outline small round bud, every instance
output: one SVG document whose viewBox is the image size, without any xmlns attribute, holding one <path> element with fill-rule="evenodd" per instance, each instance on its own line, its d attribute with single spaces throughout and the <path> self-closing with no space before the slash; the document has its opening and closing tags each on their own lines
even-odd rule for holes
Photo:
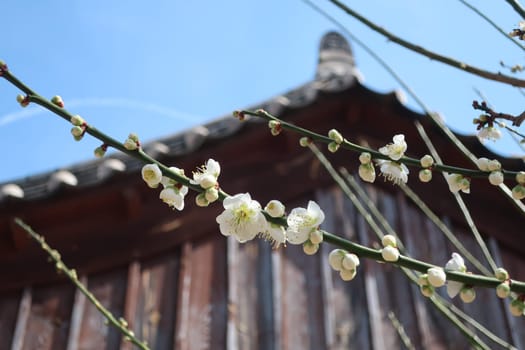
<svg viewBox="0 0 525 350">
<path fill-rule="evenodd" d="M 417 282 L 419 286 L 424 286 L 429 285 L 428 276 L 428 274 L 424 273 L 426 274 L 420 274 L 418 277 L 418 278 Z"/>
<path fill-rule="evenodd" d="M 270 216 L 275 218 L 284 216 L 285 211 L 285 207 L 280 201 L 276 200 L 270 200 L 264 209 Z"/>
<path fill-rule="evenodd" d="M 503 281 L 509 279 L 509 275 L 506 269 L 499 267 L 501 268 L 497 268 L 495 272 L 495 276 L 498 280 Z"/>
<path fill-rule="evenodd" d="M 277 136 L 281 133 L 282 129 L 283 128 L 277 127 L 279 128 L 273 128 L 269 131 L 271 132 L 272 136 Z"/>
<path fill-rule="evenodd" d="M 488 170 L 491 171 L 496 171 L 501 169 L 501 164 L 498 160 L 494 159 L 495 160 L 490 160 L 487 165 L 488 165 Z"/>
<path fill-rule="evenodd" d="M 76 126 L 82 126 L 85 122 L 83 118 L 81 116 L 77 115 L 73 115 L 70 120 L 71 124 L 75 125 Z"/>
<path fill-rule="evenodd" d="M 489 178 L 488 178 L 490 183 L 495 186 L 498 186 L 503 183 L 504 179 L 503 173 L 500 171 L 492 171 L 489 176 Z"/>
<path fill-rule="evenodd" d="M 392 246 L 385 246 L 381 251 L 382 256 L 384 260 L 390 262 L 394 262 L 398 260 L 399 258 L 399 250 L 396 248 Z"/>
<path fill-rule="evenodd" d="M 520 184 L 525 184 L 525 172 L 523 171 L 521 171 L 516 174 L 516 181 Z"/>
<path fill-rule="evenodd" d="M 342 261 L 342 265 L 345 270 L 355 270 L 357 266 L 361 265 L 360 264 L 359 258 L 355 254 L 351 253 L 346 253 L 343 257 Z"/>
<path fill-rule="evenodd" d="M 319 245 L 317 244 L 315 244 L 309 241 L 306 241 L 303 245 L 303 252 L 308 255 L 313 255 L 318 251 L 319 247 Z"/>
<path fill-rule="evenodd" d="M 334 141 L 335 143 L 340 144 L 344 141 L 343 137 L 340 133 L 340 132 L 335 129 L 331 129 L 328 134 L 328 137 Z"/>
<path fill-rule="evenodd" d="M 330 252 L 330 253 L 328 257 L 329 263 L 332 268 L 337 271 L 339 271 L 343 268 L 342 265 L 342 261 L 344 257 L 345 253 L 345 251 L 341 249 L 335 249 Z"/>
<path fill-rule="evenodd" d="M 218 190 L 214 187 L 210 187 L 212 188 L 208 188 L 205 192 L 204 191 L 206 200 L 210 203 L 214 202 L 219 198 L 219 194 Z"/>
<path fill-rule="evenodd" d="M 100 146 L 94 150 L 94 154 L 97 158 L 101 158 L 104 157 L 105 153 L 106 153 L 106 149 L 104 147 Z"/>
<path fill-rule="evenodd" d="M 510 287 L 508 283 L 504 282 L 503 282 L 496 287 L 496 293 L 498 297 L 503 299 L 507 298 L 510 294 Z"/>
<path fill-rule="evenodd" d="M 470 303 L 474 301 L 476 297 L 476 293 L 474 289 L 469 287 L 463 287 L 460 292 L 460 296 L 461 300 L 465 303 Z"/>
<path fill-rule="evenodd" d="M 420 170 L 418 175 L 420 181 L 426 183 L 432 180 L 432 171 L 428 169 L 424 169 Z"/>
<path fill-rule="evenodd" d="M 137 142 L 129 138 L 127 139 L 126 139 L 123 145 L 127 150 L 132 151 L 137 150 L 138 148 Z"/>
<path fill-rule="evenodd" d="M 344 269 L 340 271 L 340 276 L 343 281 L 349 281 L 355 278 L 356 274 L 356 270 L 354 269 L 350 270 Z"/>
<path fill-rule="evenodd" d="M 440 287 L 444 285 L 446 281 L 446 275 L 443 269 L 439 267 L 432 267 L 427 270 L 428 280 L 429 283 L 434 287 Z"/>
<path fill-rule="evenodd" d="M 136 142 L 137 143 L 139 142 L 139 138 L 137 134 L 135 133 L 130 133 L 128 136 L 128 138 Z"/>
<path fill-rule="evenodd" d="M 76 137 L 80 137 L 83 136 L 84 132 L 84 129 L 80 126 L 74 126 L 71 130 L 71 134 Z"/>
<path fill-rule="evenodd" d="M 64 106 L 64 103 L 61 97 L 62 96 L 56 95 L 52 97 L 51 102 L 55 105 L 61 108 L 65 107 Z"/>
<path fill-rule="evenodd" d="M 314 244 L 318 244 L 322 243 L 323 239 L 323 235 L 320 230 L 316 230 L 312 232 L 311 231 L 309 238 L 310 242 Z"/>
<path fill-rule="evenodd" d="M 277 127 L 280 126 L 280 122 L 276 120 L 270 120 L 268 123 L 269 128 L 272 129 Z"/>
<path fill-rule="evenodd" d="M 523 315 L 525 309 L 525 305 L 524 304 L 521 300 L 517 299 L 514 299 L 510 304 L 510 310 L 512 315 L 518 317 Z"/>
<path fill-rule="evenodd" d="M 489 171 L 489 165 L 488 167 L 489 161 L 489 159 L 484 157 L 482 157 L 477 160 L 477 164 L 478 168 L 482 171 Z"/>
<path fill-rule="evenodd" d="M 420 285 L 420 290 L 423 296 L 430 298 L 434 293 L 434 287 L 433 287 L 430 285 L 422 285 L 421 287 Z"/>
<path fill-rule="evenodd" d="M 204 193 L 199 193 L 195 198 L 196 205 L 200 207 L 206 207 L 209 205 L 209 201 L 206 198 Z"/>
<path fill-rule="evenodd" d="M 243 112 L 241 111 L 234 111 L 233 114 L 233 116 L 241 121 L 244 121 L 245 120 L 245 116 Z"/>
<path fill-rule="evenodd" d="M 26 96 L 19 94 L 16 99 L 19 104 L 23 107 L 25 107 L 29 104 L 29 100 Z"/>
<path fill-rule="evenodd" d="M 420 159 L 420 163 L 423 168 L 426 168 L 431 167 L 434 163 L 434 159 L 429 155 L 425 155 Z"/>
<path fill-rule="evenodd" d="M 475 124 L 479 124 L 480 122 L 481 121 L 477 118 L 473 118 L 472 123 Z"/>
<path fill-rule="evenodd" d="M 308 147 L 312 142 L 312 140 L 308 137 L 301 137 L 299 141 L 300 146 L 303 147 Z"/>
<path fill-rule="evenodd" d="M 360 154 L 359 159 L 360 163 L 363 164 L 367 164 L 371 162 L 372 158 L 371 154 L 368 152 L 364 152 Z"/>
<path fill-rule="evenodd" d="M 358 169 L 358 173 L 360 177 L 362 180 L 367 182 L 372 183 L 375 181 L 376 177 L 375 169 L 372 163 L 367 163 L 365 164 L 360 164 L 359 168 Z"/>
<path fill-rule="evenodd" d="M 384 235 L 382 239 L 382 245 L 385 247 L 389 246 L 396 247 L 397 247 L 396 239 L 395 236 L 391 235 Z"/>
<path fill-rule="evenodd" d="M 330 142 L 328 145 L 328 149 L 331 153 L 335 153 L 339 148 L 340 146 L 341 145 L 335 142 Z"/>
<path fill-rule="evenodd" d="M 5 61 L 1 60 L 0 61 L 0 69 L 5 70 L 7 69 L 7 65 L 6 65 Z"/>
<path fill-rule="evenodd" d="M 520 185 L 516 185 L 512 190 L 512 195 L 514 199 L 519 200 L 525 198 L 525 188 L 524 186 L 519 184 Z"/>
<path fill-rule="evenodd" d="M 481 121 L 483 123 L 487 121 L 487 115 L 483 114 L 482 113 L 479 117 L 480 123 Z"/>
</svg>

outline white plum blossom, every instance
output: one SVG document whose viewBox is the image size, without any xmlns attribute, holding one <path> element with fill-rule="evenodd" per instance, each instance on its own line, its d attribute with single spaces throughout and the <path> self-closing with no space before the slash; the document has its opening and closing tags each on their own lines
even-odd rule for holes
<svg viewBox="0 0 525 350">
<path fill-rule="evenodd" d="M 452 253 L 452 258 L 446 263 L 445 268 L 446 271 L 451 271 L 466 272 L 466 268 L 464 260 L 458 253 Z M 447 293 L 451 299 L 454 297 L 463 289 L 463 283 L 455 281 L 447 281 Z"/>
<path fill-rule="evenodd" d="M 318 204 L 312 201 L 309 201 L 307 208 L 294 208 L 288 216 L 287 221 L 288 227 L 286 235 L 287 240 L 292 244 L 301 244 L 308 240 L 311 233 L 312 232 L 318 229 L 319 225 L 324 221 L 325 216 Z"/>
<path fill-rule="evenodd" d="M 163 189 L 160 193 L 159 197 L 163 202 L 167 204 L 171 207 L 180 211 L 184 209 L 184 198 L 188 191 L 188 188 L 185 186 L 170 186 Z"/>
<path fill-rule="evenodd" d="M 212 159 L 208 159 L 207 163 L 200 168 L 197 172 L 193 172 L 193 178 L 190 183 L 197 185 L 204 189 L 208 189 L 217 185 L 217 180 L 221 170 L 220 165 L 218 162 Z"/>
<path fill-rule="evenodd" d="M 449 189 L 452 193 L 456 193 L 460 191 L 464 192 L 465 193 L 470 193 L 470 180 L 466 178 L 462 175 L 461 174 L 457 174 L 451 173 L 453 174 L 447 174 L 446 177 L 447 182 L 449 187 Z"/>
<path fill-rule="evenodd" d="M 487 139 L 495 141 L 501 138 L 502 135 L 500 130 L 497 128 L 493 126 L 488 126 L 480 129 L 477 136 L 478 136 L 479 140 L 482 142 Z"/>
<path fill-rule="evenodd" d="M 500 171 L 492 171 L 489 176 L 489 178 L 488 178 L 490 183 L 495 186 L 498 186 L 503 183 L 504 179 L 504 176 L 502 172 Z"/>
<path fill-rule="evenodd" d="M 358 256 L 345 250 L 341 249 L 336 249 L 331 251 L 328 257 L 329 263 L 334 270 L 339 272 L 341 279 L 345 281 L 349 281 L 353 279 L 356 275 L 357 271 L 357 267 L 360 263 Z"/>
<path fill-rule="evenodd" d="M 403 157 L 404 153 L 407 148 L 407 144 L 405 141 L 405 136 L 402 134 L 398 134 L 393 137 L 393 142 L 379 149 L 379 152 L 387 156 L 391 159 L 396 161 Z"/>
<path fill-rule="evenodd" d="M 389 245 L 389 246 L 384 247 L 381 251 L 382 256 L 385 261 L 390 262 L 394 262 L 398 260 L 400 255 L 399 251 L 398 249 L 394 247 Z"/>
<path fill-rule="evenodd" d="M 382 160 L 377 160 L 378 165 L 380 166 L 380 170 L 383 176 L 388 180 L 394 183 L 394 184 L 398 184 L 402 182 L 407 184 L 409 171 L 407 167 L 403 164 L 392 161 Z"/>
<path fill-rule="evenodd" d="M 284 227 L 280 225 L 269 222 L 267 222 L 267 226 L 265 231 L 260 234 L 262 238 L 268 241 L 272 244 L 274 248 L 278 248 L 282 244 L 286 243 L 286 231 Z"/>
<path fill-rule="evenodd" d="M 233 236 L 241 243 L 248 241 L 256 237 L 260 233 L 267 231 L 267 222 L 262 212 L 259 202 L 252 200 L 249 192 L 228 197 L 224 199 L 223 204 L 225 210 L 216 218 L 220 228 L 220 232 L 225 236 Z"/>
<path fill-rule="evenodd" d="M 142 177 L 143 179 L 147 184 L 150 188 L 155 188 L 161 183 L 162 179 L 162 173 L 160 169 L 157 164 L 147 164 L 145 165 L 144 165 L 141 171 Z"/>
<path fill-rule="evenodd" d="M 477 163 L 478 168 L 482 171 L 489 171 L 489 164 L 490 160 L 488 158 L 484 157 L 479 157 L 481 158 L 478 158 L 476 163 Z"/>
<path fill-rule="evenodd" d="M 330 266 L 334 269 L 334 270 L 339 271 L 343 268 L 342 266 L 342 262 L 346 252 L 342 249 L 333 249 L 329 254 L 328 258 Z"/>
</svg>

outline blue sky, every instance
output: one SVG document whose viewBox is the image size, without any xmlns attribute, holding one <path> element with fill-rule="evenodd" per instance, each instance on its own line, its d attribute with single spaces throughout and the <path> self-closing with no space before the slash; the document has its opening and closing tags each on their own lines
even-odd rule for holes
<svg viewBox="0 0 525 350">
<path fill-rule="evenodd" d="M 6 0 L 2 6 L 0 58 L 7 62 L 10 70 L 43 96 L 61 95 L 70 110 L 81 115 L 91 124 L 123 141 L 130 132 L 136 132 L 144 141 L 171 134 L 265 100 L 311 80 L 315 73 L 319 41 L 323 34 L 337 28 L 300 0 L 274 0 L 260 1 L 238 0 L 201 2 L 183 1 L 35 1 L 25 2 Z M 423 46 L 493 71 L 501 70 L 498 62 L 502 60 L 509 64 L 523 63 L 525 53 L 504 38 L 458 1 L 377 0 L 373 1 L 348 2 L 353 8 L 388 29 Z M 384 57 L 432 109 L 442 113 L 450 127 L 462 133 L 474 133 L 472 118 L 478 114 L 469 107 L 477 96 L 473 88 L 481 90 L 498 110 L 514 114 L 521 114 L 525 97 L 517 89 L 462 73 L 454 69 L 415 55 L 374 33 L 337 9 L 327 1 L 314 1 L 340 20 L 351 31 Z M 34 105 L 22 110 L 14 99 L 19 91 L 0 79 L 0 146 L 4 148 L 0 182 L 56 169 L 92 158 L 92 151 L 100 142 L 89 138 L 75 143 L 69 133 L 69 124 Z M 398 84 L 358 46 L 352 44 L 358 67 L 365 77 L 365 85 L 379 92 L 388 92 L 399 88 Z M 519 16 L 504 2 L 481 1 L 470 1 L 489 15 L 508 32 L 518 24 Z M 503 141 L 495 145 L 503 154 L 521 154 L 506 134 Z M 416 110 L 420 110 L 410 98 L 407 105 Z"/>
</svg>

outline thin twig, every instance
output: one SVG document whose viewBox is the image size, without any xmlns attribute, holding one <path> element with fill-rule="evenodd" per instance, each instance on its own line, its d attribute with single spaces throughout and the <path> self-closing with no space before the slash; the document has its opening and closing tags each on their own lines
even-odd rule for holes
<svg viewBox="0 0 525 350">
<path fill-rule="evenodd" d="M 506 0 L 509 5 L 524 19 L 525 19 L 525 10 L 517 0 Z"/>
</svg>

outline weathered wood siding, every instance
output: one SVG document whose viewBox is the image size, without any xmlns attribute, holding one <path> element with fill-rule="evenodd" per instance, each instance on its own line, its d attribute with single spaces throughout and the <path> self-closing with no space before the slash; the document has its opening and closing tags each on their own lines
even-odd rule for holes
<svg viewBox="0 0 525 350">
<path fill-rule="evenodd" d="M 388 316 L 392 311 L 417 349 L 469 349 L 468 343 L 407 279 L 399 268 L 363 260 L 355 280 L 344 283 L 326 262 L 331 247 L 325 244 L 316 256 L 306 256 L 298 245 L 275 250 L 266 242 L 258 240 L 241 245 L 220 235 L 218 228 L 204 237 L 185 241 L 169 251 L 147 259 L 130 261 L 127 265 L 104 272 L 81 277 L 92 291 L 115 315 L 125 317 L 139 338 L 147 340 L 152 349 L 373 349 L 404 349 L 402 343 Z M 39 285 L 0 295 L 0 349 L 41 349 L 46 350 L 131 349 L 115 330 L 104 325 L 104 319 L 89 302 L 66 281 L 50 285 Z M 392 195 L 367 185 L 369 193 L 400 235 L 410 255 L 443 266 L 453 250 L 442 234 L 401 195 Z M 525 341 L 525 323 L 523 319 L 510 316 L 505 302 L 498 299 L 493 291 L 478 289 L 476 302 L 467 306 L 455 299 L 455 304 L 497 335 L 521 348 Z M 336 188 L 316 192 L 315 197 L 326 213 L 325 229 L 370 246 L 380 243 L 349 200 Z M 501 259 L 512 275 L 523 278 L 525 258 L 508 252 L 492 240 L 490 246 L 497 259 Z M 477 256 L 481 256 L 479 250 L 467 231 L 456 229 L 465 245 Z M 300 198 L 294 204 L 305 205 L 307 198 Z M 487 340 L 494 349 L 500 348 Z"/>
</svg>

